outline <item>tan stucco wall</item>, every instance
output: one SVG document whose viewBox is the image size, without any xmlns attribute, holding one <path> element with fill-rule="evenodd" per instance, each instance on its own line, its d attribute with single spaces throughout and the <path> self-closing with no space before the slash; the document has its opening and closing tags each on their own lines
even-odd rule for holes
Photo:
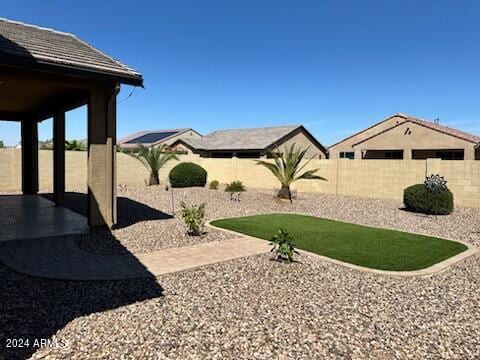
<svg viewBox="0 0 480 360">
<path fill-rule="evenodd" d="M 324 151 L 320 148 L 316 146 L 316 144 L 311 141 L 302 131 L 297 131 L 294 135 L 282 142 L 284 143 L 279 144 L 280 149 L 283 149 L 284 146 L 290 146 L 294 143 L 303 149 L 309 148 L 306 155 L 309 158 L 313 157 L 325 159 L 326 155 Z"/>
<path fill-rule="evenodd" d="M 480 207 L 480 161 L 443 161 L 438 159 L 418 160 L 371 160 L 367 161 L 339 159 L 312 160 L 307 168 L 320 168 L 319 174 L 325 177 L 328 181 L 300 181 L 292 187 L 300 191 L 364 197 L 401 200 L 404 188 L 410 185 L 423 182 L 426 175 L 439 173 L 448 180 L 448 186 L 454 193 L 457 206 Z M 274 190 L 278 187 L 278 182 L 268 170 L 261 166 L 256 165 L 253 159 L 236 159 L 202 158 L 196 155 L 181 155 L 180 160 L 194 162 L 207 169 L 209 181 L 215 179 L 223 183 L 241 179 L 247 186 Z M 0 191 L 19 191 L 21 182 L 20 172 L 21 166 L 19 149 L 2 149 L 0 153 Z M 149 173 L 139 161 L 125 154 L 117 153 L 117 185 L 144 185 Z M 66 176 L 67 190 L 86 186 L 86 152 L 66 152 Z M 52 151 L 44 150 L 39 152 L 40 176 L 40 189 L 44 191 L 52 188 Z M 165 180 L 170 170 L 178 162 L 170 162 L 160 173 L 161 180 Z"/>
<path fill-rule="evenodd" d="M 193 130 L 190 130 L 183 133 L 174 136 L 165 141 L 161 142 L 158 146 L 165 144 L 165 145 L 169 146 L 179 139 L 198 139 L 202 137 L 203 136 Z M 135 146 L 131 147 L 131 145 L 129 146 L 125 146 L 125 149 L 133 150 L 138 146 Z M 187 153 L 191 153 L 190 149 L 189 149 L 185 147 L 184 149 Z M 119 145 L 120 147 L 123 145 Z"/>
<path fill-rule="evenodd" d="M 335 159 L 339 158 L 339 152 L 349 152 L 354 151 L 352 146 L 360 141 L 372 136 L 386 129 L 395 125 L 404 120 L 404 117 L 395 116 L 387 120 L 369 128 L 358 134 L 349 138 L 342 142 L 330 147 L 329 150 L 329 156 L 331 159 Z"/>
<path fill-rule="evenodd" d="M 176 141 L 180 139 L 198 139 L 202 137 L 201 135 L 196 132 L 192 130 L 190 130 L 186 132 L 175 136 L 171 138 L 164 142 L 162 143 L 167 145 L 169 145 L 168 146 L 172 144 Z"/>
<path fill-rule="evenodd" d="M 411 150 L 430 149 L 465 149 L 465 160 L 474 160 L 474 144 L 470 142 L 445 134 L 411 122 L 406 122 L 384 133 L 374 137 L 359 144 L 354 147 L 355 152 L 359 154 L 361 150 L 376 150 L 380 149 L 393 150 L 404 150 L 404 159 L 411 158 Z"/>
</svg>

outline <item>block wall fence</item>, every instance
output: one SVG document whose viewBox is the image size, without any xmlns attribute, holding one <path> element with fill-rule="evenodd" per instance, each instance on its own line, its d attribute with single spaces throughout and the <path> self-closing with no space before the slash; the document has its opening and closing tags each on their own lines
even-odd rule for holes
<svg viewBox="0 0 480 360">
<path fill-rule="evenodd" d="M 445 177 L 455 197 L 456 206 L 473 207 L 480 207 L 480 161 L 471 160 L 459 161 L 443 161 L 438 159 L 416 160 L 363 160 L 329 159 L 311 161 L 307 168 L 319 168 L 319 174 L 328 181 L 303 180 L 294 184 L 293 188 L 300 192 L 314 192 L 372 198 L 401 200 L 404 188 L 410 185 L 423 182 L 426 175 L 439 174 Z M 182 155 L 179 160 L 185 162 L 193 162 L 207 169 L 209 181 L 215 179 L 222 183 L 240 179 L 246 186 L 273 190 L 278 188 L 278 183 L 268 170 L 258 165 L 251 159 L 242 159 L 202 158 L 196 155 Z M 19 191 L 21 187 L 21 149 L 0 149 L 0 192 Z M 145 185 L 148 175 L 146 168 L 137 160 L 123 153 L 117 153 L 117 184 L 132 186 Z M 87 175 L 87 152 L 66 151 L 66 190 L 86 187 Z M 39 150 L 40 190 L 47 191 L 52 189 L 53 159 L 53 152 L 48 150 Z M 170 170 L 177 162 L 170 162 L 160 173 L 161 182 L 166 179 Z"/>
</svg>

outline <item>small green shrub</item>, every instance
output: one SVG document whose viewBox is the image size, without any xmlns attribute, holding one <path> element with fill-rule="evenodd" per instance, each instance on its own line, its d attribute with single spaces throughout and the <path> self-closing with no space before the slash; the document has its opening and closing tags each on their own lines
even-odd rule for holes
<svg viewBox="0 0 480 360">
<path fill-rule="evenodd" d="M 241 181 L 237 180 L 238 181 L 234 181 L 226 185 L 225 192 L 231 192 L 229 193 L 238 192 L 242 192 L 246 191 L 246 189 L 244 185 Z"/>
<path fill-rule="evenodd" d="M 434 193 L 428 190 L 425 184 L 417 184 L 404 189 L 403 201 L 406 209 L 410 211 L 432 215 L 446 215 L 452 213 L 454 206 L 454 198 L 452 192 L 447 189 L 440 193 Z"/>
<path fill-rule="evenodd" d="M 217 190 L 219 185 L 219 182 L 216 180 L 212 180 L 209 184 L 209 188 L 215 190 Z"/>
<path fill-rule="evenodd" d="M 226 186 L 224 191 L 230 193 L 230 200 L 240 201 L 240 195 L 241 193 L 246 191 L 246 189 L 244 185 L 241 181 L 237 180 L 238 181 L 233 181 Z"/>
<path fill-rule="evenodd" d="M 205 203 L 195 206 L 197 205 L 188 206 L 183 200 L 180 204 L 181 208 L 181 215 L 183 220 L 187 227 L 187 234 L 197 236 L 202 234 L 205 221 Z"/>
<path fill-rule="evenodd" d="M 177 165 L 171 170 L 169 174 L 169 178 L 171 186 L 175 188 L 190 187 L 201 187 L 205 186 L 207 177 L 207 172 L 200 166 L 193 163 L 185 162 Z"/>
<path fill-rule="evenodd" d="M 278 233 L 271 238 L 271 244 L 273 247 L 270 251 L 276 253 L 276 259 L 289 262 L 292 262 L 294 254 L 300 254 L 296 250 L 291 236 L 288 232 L 281 228 Z"/>
</svg>

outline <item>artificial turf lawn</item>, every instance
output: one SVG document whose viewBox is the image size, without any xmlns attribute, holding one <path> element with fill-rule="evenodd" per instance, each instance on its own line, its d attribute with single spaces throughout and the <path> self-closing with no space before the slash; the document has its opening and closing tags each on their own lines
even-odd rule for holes
<svg viewBox="0 0 480 360">
<path fill-rule="evenodd" d="M 310 216 L 291 214 L 267 214 L 236 218 L 216 220 L 211 223 L 212 225 L 268 240 L 282 228 L 290 233 L 297 248 L 346 262 L 366 267 L 384 270 L 397 271 L 409 271 L 425 268 L 467 250 L 466 246 L 460 243 L 444 239 L 404 232 L 371 227 L 324 219 Z"/>
</svg>

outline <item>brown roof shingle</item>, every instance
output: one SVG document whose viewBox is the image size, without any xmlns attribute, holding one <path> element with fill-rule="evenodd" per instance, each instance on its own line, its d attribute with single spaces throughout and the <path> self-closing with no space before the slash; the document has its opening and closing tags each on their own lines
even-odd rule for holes
<svg viewBox="0 0 480 360">
<path fill-rule="evenodd" d="M 17 65 L 21 63 L 33 63 L 37 65 L 45 65 L 82 70 L 86 72 L 99 73 L 117 78 L 121 82 L 137 85 L 142 85 L 142 77 L 139 72 L 103 53 L 72 34 L 51 29 L 0 18 L 0 62 Z"/>
<path fill-rule="evenodd" d="M 215 131 L 199 139 L 195 139 L 191 144 L 195 146 L 196 148 L 204 150 L 241 150 L 264 149 L 290 133 L 299 127 L 297 124 L 293 126 L 283 126 L 273 127 L 255 128 L 237 129 L 221 130 Z M 191 143 L 188 139 L 187 143 Z"/>
<path fill-rule="evenodd" d="M 243 150 L 264 150 L 275 144 L 298 129 L 302 129 L 311 139 L 313 143 L 325 152 L 327 152 L 323 145 L 318 142 L 302 125 L 291 125 L 287 126 L 283 126 L 237 129 L 221 130 L 215 131 L 199 139 L 184 139 L 182 140 L 196 149 L 210 151 Z"/>
</svg>

